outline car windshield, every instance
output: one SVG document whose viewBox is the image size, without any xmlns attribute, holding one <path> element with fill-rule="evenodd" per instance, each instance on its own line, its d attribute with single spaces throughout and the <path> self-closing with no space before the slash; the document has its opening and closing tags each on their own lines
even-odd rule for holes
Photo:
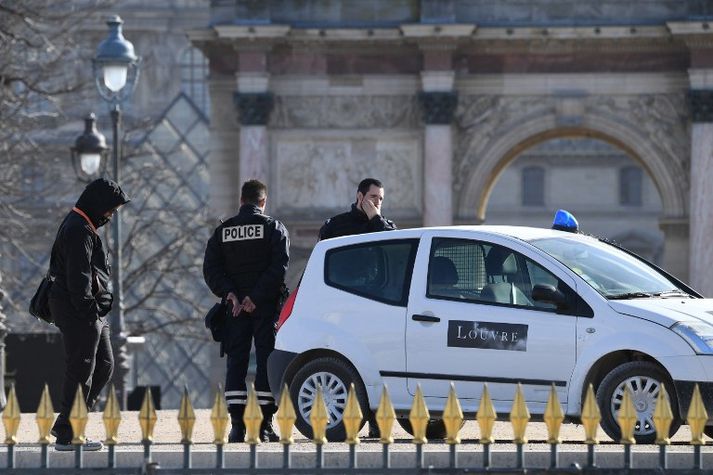
<svg viewBox="0 0 713 475">
<path fill-rule="evenodd" d="M 573 235 L 569 237 L 546 238 L 530 241 L 531 244 L 552 256 L 577 274 L 598 292 L 608 299 L 618 299 L 689 296 L 664 275 L 640 260 L 615 247 L 591 238 Z"/>
</svg>

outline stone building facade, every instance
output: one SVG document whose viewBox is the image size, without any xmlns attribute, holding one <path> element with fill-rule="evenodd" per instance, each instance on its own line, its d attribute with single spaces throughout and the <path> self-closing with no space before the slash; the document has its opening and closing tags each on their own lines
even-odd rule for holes
<svg viewBox="0 0 713 475">
<path fill-rule="evenodd" d="M 529 149 L 552 139 L 593 138 L 613 146 L 643 169 L 660 196 L 660 211 L 653 211 L 662 242 L 660 264 L 708 295 L 713 295 L 713 254 L 705 239 L 713 230 L 713 217 L 707 207 L 713 197 L 710 185 L 713 60 L 712 5 L 710 1 L 553 1 L 375 0 L 212 0 L 210 25 L 188 32 L 192 42 L 209 57 L 212 134 L 211 174 L 213 211 L 228 214 L 238 205 L 235 183 L 253 176 L 267 181 L 271 189 L 271 211 L 283 218 L 291 229 L 295 247 L 309 252 L 323 218 L 345 208 L 352 199 L 356 182 L 365 175 L 379 176 L 387 185 L 385 210 L 401 227 L 488 222 L 487 210 L 495 185 L 511 163 Z"/>
</svg>

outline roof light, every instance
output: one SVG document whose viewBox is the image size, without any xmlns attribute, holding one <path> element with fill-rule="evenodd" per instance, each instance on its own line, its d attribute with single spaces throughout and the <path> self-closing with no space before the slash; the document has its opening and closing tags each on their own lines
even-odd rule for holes
<svg viewBox="0 0 713 475">
<path fill-rule="evenodd" d="M 552 226 L 552 229 L 575 233 L 579 232 L 578 226 L 578 222 L 574 216 L 569 212 L 565 210 L 561 209 L 556 212 Z"/>
</svg>

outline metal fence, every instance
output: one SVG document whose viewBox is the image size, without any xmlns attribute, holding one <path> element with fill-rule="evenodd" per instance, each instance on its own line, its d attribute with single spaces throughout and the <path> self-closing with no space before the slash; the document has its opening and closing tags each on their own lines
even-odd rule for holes
<svg viewBox="0 0 713 475">
<path fill-rule="evenodd" d="M 164 469 L 152 460 L 153 433 L 157 418 L 150 390 L 146 394 L 138 417 L 142 432 L 143 462 L 140 466 L 118 467 L 116 461 L 117 434 L 122 418 L 113 386 L 109 392 L 103 416 L 106 435 L 104 442 L 108 448 L 106 466 L 102 468 L 85 468 L 83 449 L 88 413 L 80 385 L 69 417 L 74 436 L 74 469 L 53 468 L 53 473 L 70 473 L 96 471 L 107 473 L 207 473 L 228 471 L 232 473 L 406 473 L 461 473 L 480 472 L 517 473 L 606 471 L 613 473 L 651 473 L 650 469 L 634 469 L 632 449 L 637 415 L 629 389 L 625 392 L 617 418 L 621 432 L 620 444 L 623 448 L 623 465 L 617 469 L 598 469 L 596 461 L 597 430 L 601 417 L 592 386 L 588 388 L 581 416 L 587 448 L 586 461 L 561 468 L 559 461 L 560 428 L 565 416 L 553 385 L 544 414 L 550 448 L 549 467 L 527 467 L 525 458 L 526 431 L 530 416 L 520 384 L 518 385 L 509 417 L 514 436 L 512 442 L 516 445 L 515 464 L 509 467 L 493 467 L 491 455 L 494 425 L 498 417 L 485 384 L 476 417 L 480 430 L 479 446 L 467 446 L 482 451 L 482 463 L 478 466 L 461 466 L 458 459 L 461 442 L 459 432 L 465 420 L 453 383 L 441 417 L 447 432 L 445 441 L 449 449 L 448 463 L 441 466 L 425 465 L 424 460 L 427 426 L 431 418 L 420 387 L 416 391 L 409 414 L 413 437 L 414 457 L 411 466 L 392 466 L 390 446 L 394 443 L 392 433 L 396 414 L 385 386 L 375 417 L 381 433 L 381 466 L 365 468 L 358 466 L 359 431 L 363 424 L 363 414 L 352 383 L 343 416 L 349 454 L 348 467 L 326 467 L 323 448 L 327 442 L 326 433 L 330 418 L 320 387 L 310 414 L 310 422 L 313 430 L 314 462 L 312 467 L 294 468 L 291 455 L 292 437 L 296 414 L 286 385 L 283 389 L 276 417 L 283 447 L 281 466 L 261 467 L 259 462 L 260 426 L 264 418 L 252 384 L 243 418 L 246 428 L 245 442 L 249 445 L 248 467 L 226 467 L 224 447 L 227 442 L 227 429 L 230 420 L 222 391 L 217 392 L 210 416 L 214 434 L 215 462 L 212 467 L 192 467 L 192 435 L 196 417 L 186 388 L 181 401 L 178 419 L 182 435 L 183 455 L 182 469 Z M 655 443 L 659 446 L 658 469 L 673 473 L 701 473 L 703 469 L 702 457 L 703 433 L 708 417 L 697 384 L 686 416 L 691 432 L 690 468 L 672 470 L 668 468 L 669 430 L 674 417 L 664 386 L 659 393 L 653 420 L 657 434 Z M 50 432 L 55 416 L 48 389 L 46 385 L 35 416 L 39 431 L 40 456 L 36 468 L 16 468 L 15 452 L 21 412 L 13 386 L 2 418 L 6 433 L 7 469 L 23 473 L 51 468 L 49 461 Z"/>
</svg>

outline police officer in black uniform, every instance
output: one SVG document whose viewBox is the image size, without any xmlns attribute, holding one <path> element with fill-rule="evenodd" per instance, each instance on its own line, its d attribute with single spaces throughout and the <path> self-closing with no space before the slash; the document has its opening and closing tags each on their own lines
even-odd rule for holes
<svg viewBox="0 0 713 475">
<path fill-rule="evenodd" d="M 373 178 L 366 178 L 359 183 L 356 196 L 356 202 L 351 205 L 351 210 L 328 219 L 321 228 L 319 234 L 319 240 L 342 236 L 392 230 L 397 229 L 394 222 L 381 216 L 381 207 L 384 197 L 384 191 L 382 183 L 378 180 Z"/>
<path fill-rule="evenodd" d="M 206 247 L 203 269 L 205 281 L 213 293 L 231 305 L 232 317 L 227 319 L 222 340 L 227 358 L 227 367 L 225 395 L 232 424 L 228 442 L 243 442 L 245 435 L 243 417 L 247 396 L 245 379 L 247 372 L 251 347 L 254 338 L 257 363 L 255 385 L 256 392 L 264 417 L 261 429 L 261 437 L 265 442 L 279 440 L 272 427 L 272 417 L 277 408 L 268 384 L 266 362 L 274 347 L 278 299 L 289 261 L 289 237 L 285 226 L 273 218 L 264 214 L 267 196 L 267 187 L 257 180 L 249 180 L 243 184 L 241 192 L 241 206 L 238 214 L 217 227 Z"/>
<path fill-rule="evenodd" d="M 342 236 L 384 231 L 395 230 L 396 226 L 394 222 L 381 216 L 381 207 L 384 197 L 384 191 L 382 183 L 374 178 L 366 178 L 359 183 L 356 195 L 356 202 L 351 205 L 351 210 L 328 219 L 321 228 L 319 234 L 319 240 Z M 369 437 L 376 438 L 381 437 L 373 412 L 368 416 L 369 426 Z"/>
</svg>

